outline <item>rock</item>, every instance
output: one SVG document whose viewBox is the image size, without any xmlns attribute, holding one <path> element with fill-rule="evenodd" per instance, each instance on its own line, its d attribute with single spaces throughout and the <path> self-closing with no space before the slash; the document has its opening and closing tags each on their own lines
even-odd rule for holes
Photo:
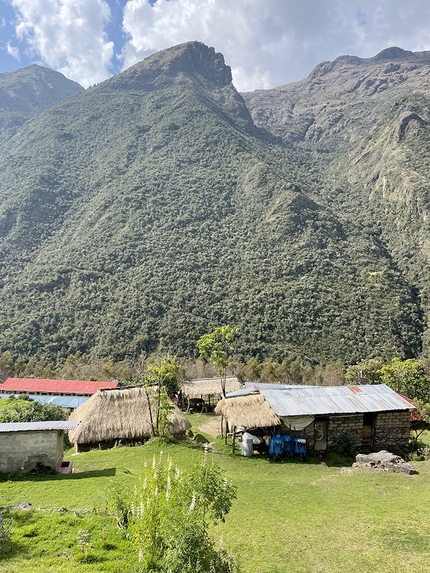
<svg viewBox="0 0 430 573">
<path fill-rule="evenodd" d="M 17 505 L 8 507 L 8 510 L 28 510 L 32 509 L 32 504 L 28 502 L 22 502 Z"/>
<path fill-rule="evenodd" d="M 356 461 L 352 467 L 355 468 L 368 468 L 386 471 L 391 469 L 400 473 L 405 473 L 409 475 L 418 474 L 418 472 L 408 463 L 404 459 L 385 450 L 368 454 L 358 454 L 356 457 Z"/>
</svg>

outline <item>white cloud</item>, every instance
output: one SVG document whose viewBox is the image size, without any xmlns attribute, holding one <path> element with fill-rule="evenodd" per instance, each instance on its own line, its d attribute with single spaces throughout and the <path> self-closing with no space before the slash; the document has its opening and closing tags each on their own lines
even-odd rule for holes
<svg viewBox="0 0 430 573">
<path fill-rule="evenodd" d="M 10 0 L 11 5 L 16 9 L 16 32 L 18 39 L 26 41 L 32 53 L 38 56 L 43 62 L 86 87 L 104 79 L 109 75 L 108 70 L 110 66 L 114 50 L 113 43 L 108 41 L 104 28 L 110 17 L 110 10 L 106 0 Z"/>
<path fill-rule="evenodd" d="M 16 46 L 12 46 L 9 41 L 6 44 L 7 53 L 13 57 L 15 59 L 19 61 L 20 59 L 20 55 L 19 50 Z"/>
<path fill-rule="evenodd" d="M 227 64 L 232 67 L 234 83 L 240 91 L 271 87 L 303 78 L 319 63 L 346 54 L 369 58 L 388 46 L 398 46 L 408 50 L 418 51 L 430 49 L 430 1 L 424 0 L 307 0 L 182 0 L 5 0 L 14 8 L 16 20 L 15 26 L 22 58 L 26 47 L 42 62 L 56 69 L 85 86 L 99 82 L 109 76 L 113 66 L 118 66 L 114 53 L 122 50 L 123 70 L 158 50 L 192 40 L 199 40 L 223 53 Z M 122 6 L 124 11 L 122 23 L 127 39 L 124 45 L 119 28 Z M 107 36 L 107 30 L 117 43 L 116 48 Z M 16 39 L 11 39 L 10 46 L 16 46 Z"/>
<path fill-rule="evenodd" d="M 152 7 L 148 0 L 128 0 L 125 5 L 123 27 L 129 38 L 123 49 L 124 69 L 157 50 L 191 40 L 200 40 L 224 54 L 227 63 L 232 66 L 235 86 L 242 91 L 278 85 L 305 77 L 317 63 L 345 54 L 369 57 L 385 48 L 394 45 L 413 50 L 425 50 L 430 44 L 429 29 L 430 3 L 426 0 L 411 0 L 407 3 L 397 0 L 301 0 L 190 0 L 158 0 Z"/>
</svg>

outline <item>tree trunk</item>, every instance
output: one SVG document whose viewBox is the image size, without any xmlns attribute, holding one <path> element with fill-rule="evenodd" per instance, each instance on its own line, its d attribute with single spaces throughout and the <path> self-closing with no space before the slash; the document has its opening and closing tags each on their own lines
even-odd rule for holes
<svg viewBox="0 0 430 573">
<path fill-rule="evenodd" d="M 154 424 L 153 420 L 152 409 L 149 392 L 148 392 L 147 388 L 145 388 L 145 392 L 147 400 L 148 405 L 149 415 L 151 427 L 152 437 L 155 437 L 155 431 Z"/>
</svg>

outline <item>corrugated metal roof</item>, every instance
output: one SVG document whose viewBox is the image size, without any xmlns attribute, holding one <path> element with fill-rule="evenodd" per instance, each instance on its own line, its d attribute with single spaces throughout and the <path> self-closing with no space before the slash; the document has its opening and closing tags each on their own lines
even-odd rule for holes
<svg viewBox="0 0 430 573">
<path fill-rule="evenodd" d="M 99 388 L 116 388 L 119 382 L 91 381 L 69 380 L 60 380 L 28 378 L 10 378 L 0 385 L 0 392 L 20 392 L 31 393 L 40 392 L 54 394 L 69 394 L 92 395 L 96 393 Z"/>
<path fill-rule="evenodd" d="M 261 389 L 259 388 L 266 389 L 284 389 L 299 388 L 303 388 L 303 384 L 299 385 L 287 384 L 272 383 L 260 382 L 245 382 L 244 385 L 245 388 L 254 388 Z M 319 388 L 319 386 L 305 386 L 308 388 Z"/>
<path fill-rule="evenodd" d="M 30 398 L 43 404 L 47 403 L 56 405 L 62 407 L 62 408 L 75 409 L 79 406 L 87 401 L 91 397 L 82 395 L 80 396 L 66 396 L 44 395 L 38 395 L 30 394 L 29 396 Z"/>
<path fill-rule="evenodd" d="M 2 423 L 0 423 L 0 433 L 4 433 L 28 431 L 42 431 L 65 430 L 63 431 L 73 430 L 80 424 L 80 420 L 75 421 L 53 421 L 31 422 Z"/>
<path fill-rule="evenodd" d="M 243 396 L 247 395 L 264 390 L 278 390 L 298 388 L 303 388 L 303 385 L 284 385 L 273 383 L 249 382 L 245 382 L 243 387 L 240 389 L 235 391 L 229 392 L 226 395 L 227 398 L 238 396 Z M 308 388 L 319 388 L 316 386 L 305 386 Z"/>
<path fill-rule="evenodd" d="M 234 391 L 226 393 L 226 398 L 230 398 L 232 397 L 249 395 L 253 393 L 259 393 L 258 388 L 251 386 Z"/>
<path fill-rule="evenodd" d="M 279 389 L 265 388 L 259 389 L 275 413 L 279 416 L 318 415 L 331 414 L 343 414 L 388 411 L 397 410 L 409 410 L 412 405 L 386 385 L 364 385 L 358 386 L 310 387 L 306 386 Z"/>
</svg>

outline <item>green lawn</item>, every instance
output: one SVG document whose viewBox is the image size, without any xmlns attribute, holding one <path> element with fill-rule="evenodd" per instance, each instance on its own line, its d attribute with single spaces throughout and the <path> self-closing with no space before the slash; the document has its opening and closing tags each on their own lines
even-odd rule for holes
<svg viewBox="0 0 430 573">
<path fill-rule="evenodd" d="M 420 475 L 409 476 L 387 472 L 375 473 L 364 471 L 340 474 L 341 465 L 320 461 L 272 463 L 264 457 L 245 458 L 238 455 L 232 457 L 218 438 L 216 451 L 212 455 L 238 487 L 238 496 L 225 523 L 214 528 L 212 532 L 239 561 L 244 573 L 273 573 L 402 572 L 406 571 L 427 572 L 430 567 L 430 461 L 413 462 Z M 32 511 L 10 512 L 14 520 L 12 530 L 13 550 L 0 558 L 1 573 L 63 572 L 70 571 L 87 573 L 103 571 L 127 573 L 137 570 L 135 553 L 128 540 L 118 533 L 106 511 L 106 501 L 113 484 L 125 490 L 133 486 L 144 463 L 159 455 L 160 446 L 148 446 L 100 450 L 71 456 L 73 451 L 68 452 L 66 458 L 73 460 L 75 473 L 69 476 L 31 476 L 0 481 L 0 506 L 9 506 L 28 501 L 34 506 Z M 178 444 L 163 446 L 163 456 L 171 456 L 177 465 L 185 467 L 204 454 L 196 447 Z"/>
</svg>

